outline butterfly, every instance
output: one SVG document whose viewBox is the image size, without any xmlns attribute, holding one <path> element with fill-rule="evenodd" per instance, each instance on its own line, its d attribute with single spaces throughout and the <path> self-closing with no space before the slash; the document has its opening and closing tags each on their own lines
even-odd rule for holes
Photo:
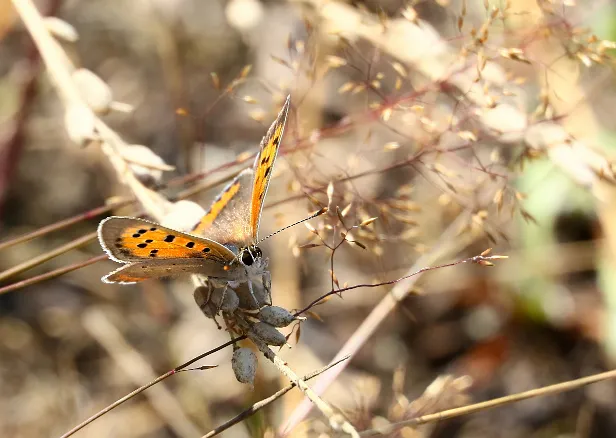
<svg viewBox="0 0 616 438">
<path fill-rule="evenodd" d="M 144 219 L 114 216 L 102 220 L 98 228 L 98 235 L 101 246 L 111 259 L 124 265 L 103 277 L 102 281 L 108 283 L 130 284 L 150 279 L 174 276 L 185 273 L 198 274 L 214 280 L 219 280 L 221 284 L 240 284 L 247 281 L 252 293 L 251 279 L 261 276 L 263 285 L 269 288 L 267 262 L 257 244 L 259 227 L 263 204 L 282 137 L 290 105 L 290 95 L 262 141 L 253 166 L 241 172 L 220 194 L 214 201 L 209 210 L 193 228 L 190 233 L 181 232 Z"/>
</svg>

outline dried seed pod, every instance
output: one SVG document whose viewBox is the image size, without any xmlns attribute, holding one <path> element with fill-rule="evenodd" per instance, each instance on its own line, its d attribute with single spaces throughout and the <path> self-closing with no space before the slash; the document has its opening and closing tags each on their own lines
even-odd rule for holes
<svg viewBox="0 0 616 438">
<path fill-rule="evenodd" d="M 73 72 L 72 77 L 74 82 L 87 105 L 97 114 L 105 114 L 109 112 L 113 100 L 111 88 L 97 75 L 88 69 L 80 68 Z"/>
<path fill-rule="evenodd" d="M 194 227 L 207 212 L 198 204 L 194 202 L 186 200 L 182 200 L 173 204 L 170 210 L 161 220 L 161 224 L 165 226 L 179 231 L 190 232 Z"/>
<path fill-rule="evenodd" d="M 232 361 L 232 368 L 237 379 L 240 383 L 244 383 L 252 386 L 253 384 L 257 368 L 257 358 L 254 352 L 248 348 L 238 348 L 233 352 Z"/>
<path fill-rule="evenodd" d="M 203 286 L 199 286 L 194 290 L 193 295 L 196 303 L 207 318 L 213 319 L 217 312 L 217 308 L 210 302 L 211 289 L 207 287 Z"/>
<path fill-rule="evenodd" d="M 216 309 L 227 312 L 232 312 L 236 310 L 239 304 L 239 299 L 237 295 L 234 290 L 227 286 L 223 288 L 218 288 L 214 289 L 210 297 L 210 301 Z"/>
<path fill-rule="evenodd" d="M 264 322 L 256 322 L 250 329 L 249 335 L 255 336 L 262 341 L 269 345 L 280 346 L 286 344 L 286 340 L 285 336 L 281 333 L 273 326 Z"/>
<path fill-rule="evenodd" d="M 77 32 L 73 26 L 60 18 L 49 16 L 44 18 L 44 23 L 47 29 L 52 33 L 54 37 L 60 38 L 68 42 L 76 42 L 79 38 Z"/>
<path fill-rule="evenodd" d="M 92 140 L 95 138 L 95 118 L 93 113 L 90 108 L 84 105 L 70 105 L 66 110 L 64 120 L 65 126 L 70 139 L 81 146 L 85 146 Z"/>
<path fill-rule="evenodd" d="M 281 307 L 277 306 L 266 306 L 261 309 L 257 317 L 263 322 L 271 325 L 274 327 L 285 327 L 297 319 L 296 317 L 287 310 Z"/>
<path fill-rule="evenodd" d="M 122 157 L 129 165 L 135 176 L 145 183 L 150 181 L 159 182 L 162 178 L 163 171 L 168 171 L 176 169 L 165 163 L 163 159 L 146 146 L 134 144 L 126 146 L 121 150 Z"/>
</svg>

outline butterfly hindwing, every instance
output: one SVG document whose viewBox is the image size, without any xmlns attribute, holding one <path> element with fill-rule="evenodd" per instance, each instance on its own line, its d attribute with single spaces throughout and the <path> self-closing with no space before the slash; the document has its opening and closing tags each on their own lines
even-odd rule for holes
<svg viewBox="0 0 616 438">
<path fill-rule="evenodd" d="M 101 222 L 98 229 L 99 238 L 101 245 L 111 258 L 122 263 L 151 261 L 165 259 L 187 259 L 212 260 L 224 266 L 234 260 L 235 254 L 229 249 L 214 241 L 167 228 L 155 223 L 140 219 L 128 217 L 109 217 Z"/>
<path fill-rule="evenodd" d="M 229 276 L 229 271 L 225 270 L 225 265 L 210 259 L 160 259 L 156 260 L 149 260 L 145 262 L 137 262 L 124 265 L 103 277 L 102 282 L 109 283 L 129 284 L 151 279 L 173 277 L 183 274 L 200 274 L 211 277 L 222 278 Z"/>
</svg>

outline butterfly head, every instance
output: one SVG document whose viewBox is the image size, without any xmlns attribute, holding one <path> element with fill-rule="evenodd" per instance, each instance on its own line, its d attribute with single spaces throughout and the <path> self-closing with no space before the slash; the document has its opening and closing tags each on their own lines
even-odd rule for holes
<svg viewBox="0 0 616 438">
<path fill-rule="evenodd" d="M 243 265 L 247 266 L 251 266 L 257 262 L 261 260 L 263 255 L 261 249 L 255 245 L 251 245 L 246 247 L 241 251 L 240 258 Z"/>
</svg>

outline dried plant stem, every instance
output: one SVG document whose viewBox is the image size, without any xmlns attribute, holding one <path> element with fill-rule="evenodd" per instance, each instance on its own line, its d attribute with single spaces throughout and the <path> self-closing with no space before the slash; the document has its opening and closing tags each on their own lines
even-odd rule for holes
<svg viewBox="0 0 616 438">
<path fill-rule="evenodd" d="M 21 74 L 17 76 L 14 86 L 19 90 L 18 107 L 10 119 L 3 123 L 3 131 L 0 137 L 0 216 L 4 210 L 8 186 L 18 168 L 17 164 L 25 145 L 25 128 L 38 91 L 38 78 L 41 62 L 39 54 L 34 45 L 30 44 L 27 48 L 27 53 L 25 58 L 13 64 L 10 68 L 15 70 L 19 69 Z M 62 2 L 61 0 L 47 1 L 45 6 L 47 13 L 54 15 Z"/>
<path fill-rule="evenodd" d="M 95 121 L 95 125 L 99 134 L 104 141 L 101 145 L 101 149 L 108 157 L 109 161 L 114 168 L 118 177 L 123 183 L 129 187 L 145 211 L 152 217 L 158 221 L 160 221 L 172 204 L 164 197 L 158 193 L 151 190 L 142 185 L 132 172 L 121 154 L 121 147 L 127 146 L 117 133 L 110 128 L 101 120 L 97 118 Z"/>
<path fill-rule="evenodd" d="M 359 436 L 378 436 L 391 434 L 403 427 L 411 427 L 444 420 L 512 403 L 517 402 L 531 398 L 555 394 L 580 388 L 584 386 L 602 381 L 616 378 L 616 370 L 612 370 L 606 372 L 565 382 L 502 397 L 487 401 L 447 410 L 432 414 L 425 415 L 378 428 L 361 432 Z"/>
<path fill-rule="evenodd" d="M 49 32 L 39 12 L 30 0 L 11 0 L 32 37 L 40 53 L 52 82 L 59 94 L 66 108 L 73 106 L 87 107 L 72 77 L 72 70 L 74 66 L 62 48 Z M 170 204 L 163 196 L 146 188 L 134 175 L 123 158 L 121 151 L 126 144 L 117 133 L 107 126 L 101 119 L 94 115 L 94 125 L 101 140 L 101 149 L 108 157 L 118 177 L 133 193 L 147 212 L 153 217 L 159 220 L 163 216 Z"/>
<path fill-rule="evenodd" d="M 147 389 L 175 374 L 175 370 L 172 370 L 158 377 L 147 384 L 142 386 L 121 398 L 89 418 L 64 434 L 59 438 L 68 438 L 89 424 L 103 415 Z"/>
<path fill-rule="evenodd" d="M 354 438 L 359 437 L 358 433 L 355 428 L 351 425 L 341 413 L 337 412 L 326 402 L 322 399 L 277 355 L 257 336 L 253 335 L 249 332 L 247 337 L 252 341 L 268 360 L 270 360 L 282 374 L 283 374 L 305 394 L 308 399 L 314 404 L 329 421 L 330 426 L 335 430 L 342 431 Z M 343 356 L 334 360 L 333 362 L 340 362 Z"/>
<path fill-rule="evenodd" d="M 508 258 L 508 256 L 487 256 L 479 255 L 459 260 L 449 263 L 424 267 L 413 272 L 408 273 L 402 277 L 393 280 L 377 283 L 366 283 L 334 289 L 314 300 L 307 306 L 305 308 L 294 313 L 295 317 L 301 315 L 308 311 L 323 301 L 328 297 L 334 295 L 338 295 L 353 290 L 363 288 L 373 288 L 396 284 L 415 276 L 419 275 L 425 272 L 444 268 L 451 267 L 465 263 L 481 263 L 486 262 L 491 263 L 491 260 L 496 260 Z"/>
<path fill-rule="evenodd" d="M 95 308 L 87 311 L 82 318 L 83 325 L 93 338 L 97 340 L 107 351 L 116 364 L 129 379 L 133 381 L 141 380 L 145 374 L 147 379 L 160 383 L 163 379 L 156 379 L 150 364 L 126 341 L 122 334 L 101 309 Z M 180 404 L 172 393 L 163 385 L 158 385 L 146 394 L 153 408 L 161 418 L 165 420 L 178 436 L 187 437 L 192 437 L 200 435 L 198 429 L 186 416 Z"/>
<path fill-rule="evenodd" d="M 65 103 L 83 103 L 83 99 L 77 89 L 74 85 L 70 73 L 66 67 L 72 64 L 70 60 L 62 48 L 51 35 L 44 24 L 43 19 L 36 7 L 30 0 L 12 0 L 15 7 L 28 31 L 32 37 L 46 66 L 50 77 Z"/>
<path fill-rule="evenodd" d="M 71 250 L 87 244 L 96 239 L 97 233 L 93 232 L 58 247 L 51 251 L 40 255 L 0 273 L 0 282 L 29 269 L 67 252 Z"/>
<path fill-rule="evenodd" d="M 198 183 L 193 186 L 183 190 L 178 194 L 177 199 L 185 199 L 216 186 L 229 182 L 239 174 L 239 172 L 236 172 L 220 178 L 212 182 L 206 181 Z"/>
<path fill-rule="evenodd" d="M 108 258 L 107 254 L 103 254 L 78 263 L 73 264 L 47 272 L 43 274 L 29 278 L 25 280 L 8 285 L 4 287 L 0 288 L 0 295 L 7 293 L 44 281 L 58 277 L 65 274 L 82 268 L 106 259 Z"/>
<path fill-rule="evenodd" d="M 421 276 L 414 274 L 426 266 L 433 265 L 437 261 L 449 255 L 458 253 L 474 239 L 470 233 L 459 235 L 459 230 L 469 221 L 470 213 L 464 211 L 449 226 L 441 236 L 438 242 L 433 246 L 432 250 L 421 256 L 410 270 L 406 279 L 397 283 L 373 310 L 348 340 L 335 357 L 334 361 L 347 355 L 354 356 L 365 342 L 396 307 L 398 303 L 406 297 Z M 308 400 L 304 400 L 294 411 L 279 431 L 281 435 L 285 435 L 305 418 L 313 406 Z M 328 386 L 332 383 L 345 367 L 344 365 L 321 374 L 314 386 L 314 391 L 318 394 L 322 394 Z"/>
<path fill-rule="evenodd" d="M 305 2 L 313 5 L 326 29 L 336 28 L 338 34 L 351 41 L 361 38 L 368 41 L 377 48 L 388 54 L 422 75 L 435 85 L 443 84 L 464 94 L 465 101 L 477 110 L 474 119 L 482 125 L 487 132 L 516 134 L 516 141 L 522 141 L 531 149 L 546 151 L 549 158 L 561 169 L 600 200 L 604 199 L 603 181 L 607 180 L 613 183 L 615 178 L 610 162 L 583 142 L 573 138 L 556 120 L 546 120 L 531 126 L 523 122 L 520 132 L 511 131 L 510 119 L 528 120 L 527 115 L 518 106 L 505 102 L 498 104 L 510 112 L 510 117 L 502 117 L 497 125 L 488 123 L 485 116 L 493 107 L 490 96 L 482 91 L 488 82 L 475 72 L 490 68 L 492 78 L 504 78 L 505 74 L 497 63 L 489 61 L 483 68 L 478 68 L 477 62 L 461 63 L 459 53 L 433 29 L 429 23 L 419 20 L 412 22 L 403 18 L 390 19 L 385 27 L 376 15 L 340 2 L 324 2 L 320 0 L 309 0 Z"/>
<path fill-rule="evenodd" d="M 38 237 L 69 227 L 82 221 L 91 219 L 117 208 L 129 205 L 135 200 L 126 199 L 122 199 L 115 202 L 95 208 L 86 212 L 74 216 L 40 228 L 36 230 L 0 243 L 0 251 L 12 246 L 29 241 Z"/>
<path fill-rule="evenodd" d="M 223 349 L 231 345 L 236 342 L 246 339 L 246 336 L 241 336 L 233 340 L 225 343 L 217 347 L 199 355 L 171 370 L 161 375 L 150 382 L 140 387 L 101 410 L 67 432 L 59 438 L 67 438 L 71 436 L 108 412 L 114 409 L 152 386 L 184 369 L 207 356 Z"/>
<path fill-rule="evenodd" d="M 251 416 L 283 396 L 297 385 L 295 383 L 291 383 L 274 394 L 252 405 L 252 406 L 218 427 L 204 435 L 202 438 L 210 438 L 215 436 L 228 429 L 234 425 Z M 348 359 L 348 356 L 300 378 L 304 381 L 307 381 L 319 375 L 327 370 Z"/>
</svg>

